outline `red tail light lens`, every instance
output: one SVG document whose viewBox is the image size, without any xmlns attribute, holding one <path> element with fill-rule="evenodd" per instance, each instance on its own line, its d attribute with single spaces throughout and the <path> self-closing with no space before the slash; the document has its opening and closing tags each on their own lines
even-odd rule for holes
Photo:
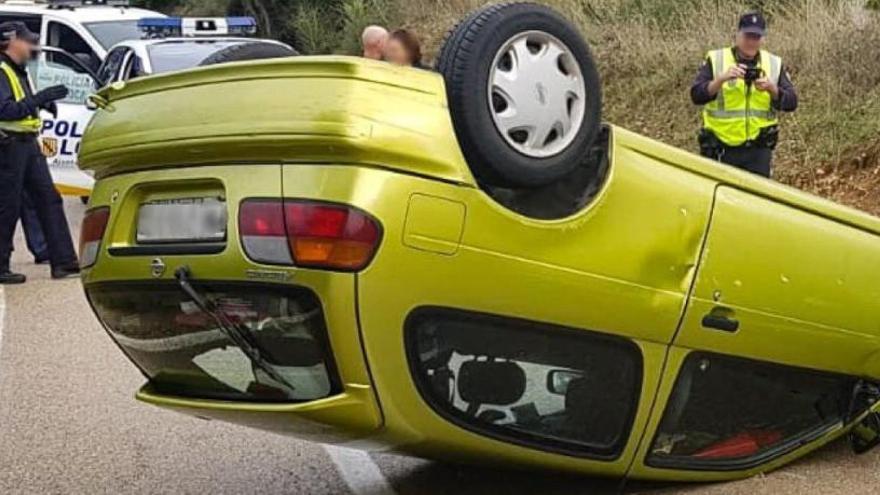
<svg viewBox="0 0 880 495">
<path fill-rule="evenodd" d="M 250 200 L 243 203 L 240 212 L 240 229 L 245 250 L 249 257 L 255 261 L 276 264 L 295 264 L 299 266 L 343 270 L 361 270 L 369 264 L 380 242 L 381 232 L 376 221 L 361 211 L 348 206 L 315 202 L 288 200 L 284 201 Z"/>
<path fill-rule="evenodd" d="M 107 226 L 110 214 L 110 209 L 105 207 L 91 210 L 86 213 L 81 225 L 80 244 L 80 265 L 84 268 L 89 267 L 95 264 L 100 248 L 101 243 Z"/>
<path fill-rule="evenodd" d="M 374 220 L 358 210 L 339 205 L 332 205 L 301 202 L 285 202 L 285 215 L 291 250 L 298 265 L 353 270 L 363 269 L 372 258 L 380 238 L 380 231 Z"/>
</svg>

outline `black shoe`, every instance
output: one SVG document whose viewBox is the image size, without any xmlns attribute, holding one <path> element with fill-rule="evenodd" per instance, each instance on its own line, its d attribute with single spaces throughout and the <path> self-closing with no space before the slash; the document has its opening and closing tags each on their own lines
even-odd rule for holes
<svg viewBox="0 0 880 495">
<path fill-rule="evenodd" d="M 10 271 L 6 271 L 4 272 L 0 272 L 0 285 L 5 285 L 22 284 L 26 282 L 26 276 L 22 274 L 14 273 Z"/>
<path fill-rule="evenodd" d="M 51 277 L 54 279 L 64 279 L 74 277 L 80 275 L 80 269 L 78 264 L 69 264 L 51 268 Z"/>
<path fill-rule="evenodd" d="M 35 264 L 40 265 L 50 264 L 50 259 L 47 257 L 36 257 L 34 261 Z"/>
</svg>

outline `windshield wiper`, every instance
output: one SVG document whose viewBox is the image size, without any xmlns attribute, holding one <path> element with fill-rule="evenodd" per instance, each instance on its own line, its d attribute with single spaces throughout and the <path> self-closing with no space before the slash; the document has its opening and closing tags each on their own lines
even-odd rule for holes
<svg viewBox="0 0 880 495">
<path fill-rule="evenodd" d="M 281 386 L 294 390 L 293 386 L 289 385 L 286 381 L 262 355 L 259 349 L 252 343 L 248 330 L 228 317 L 210 298 L 204 297 L 190 284 L 191 272 L 188 266 L 182 266 L 175 271 L 175 276 L 181 289 L 189 296 L 199 309 L 214 319 L 220 330 L 251 360 L 254 365 L 264 372 Z"/>
</svg>

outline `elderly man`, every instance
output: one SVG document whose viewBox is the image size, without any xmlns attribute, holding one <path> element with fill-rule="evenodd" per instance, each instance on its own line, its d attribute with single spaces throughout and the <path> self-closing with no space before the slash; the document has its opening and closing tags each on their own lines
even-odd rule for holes
<svg viewBox="0 0 880 495">
<path fill-rule="evenodd" d="M 754 12 L 745 14 L 740 18 L 734 46 L 714 50 L 708 53 L 691 88 L 691 100 L 698 105 L 703 105 L 703 129 L 700 135 L 701 153 L 705 156 L 765 177 L 771 177 L 772 154 L 778 139 L 778 112 L 791 112 L 797 109 L 798 101 L 796 91 L 783 65 L 781 58 L 763 49 L 766 33 L 766 24 L 762 14 Z"/>
<path fill-rule="evenodd" d="M 363 32 L 362 37 L 363 57 L 375 60 L 383 60 L 385 47 L 389 37 L 388 31 L 383 27 L 375 25 L 370 25 Z"/>
</svg>

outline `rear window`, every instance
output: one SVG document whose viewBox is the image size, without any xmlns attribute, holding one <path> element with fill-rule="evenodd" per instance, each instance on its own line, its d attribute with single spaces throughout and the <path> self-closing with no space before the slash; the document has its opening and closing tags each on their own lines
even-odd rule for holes
<svg viewBox="0 0 880 495">
<path fill-rule="evenodd" d="M 167 395 L 210 399 L 293 402 L 314 400 L 338 393 L 341 388 L 335 373 L 320 303 L 313 293 L 305 289 L 227 284 L 193 284 L 203 297 L 211 300 L 226 317 L 237 325 L 262 358 L 260 364 L 249 357 L 210 314 L 203 312 L 176 284 L 154 283 L 150 284 L 103 284 L 86 288 L 89 300 L 99 318 L 114 340 L 149 379 L 155 391 Z"/>
<path fill-rule="evenodd" d="M 245 43 L 254 43 L 254 41 L 236 40 L 200 40 L 170 41 L 147 46 L 152 67 L 153 74 L 182 70 L 199 66 L 201 62 L 213 54 L 228 47 Z"/>
</svg>

